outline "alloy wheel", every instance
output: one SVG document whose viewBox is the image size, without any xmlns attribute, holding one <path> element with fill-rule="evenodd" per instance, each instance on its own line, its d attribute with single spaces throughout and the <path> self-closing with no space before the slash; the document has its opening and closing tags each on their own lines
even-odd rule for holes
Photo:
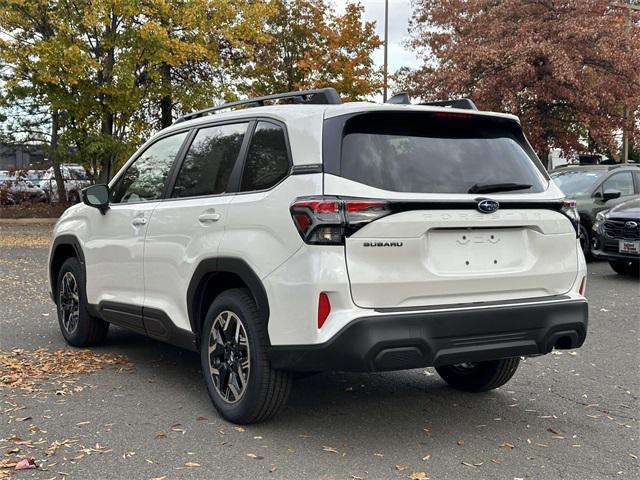
<svg viewBox="0 0 640 480">
<path fill-rule="evenodd" d="M 78 284 L 76 279 L 72 272 L 66 272 L 62 279 L 59 292 L 59 306 L 61 317 L 63 327 L 68 334 L 74 333 L 78 326 L 80 310 L 80 304 Z"/>
<path fill-rule="evenodd" d="M 241 399 L 246 389 L 250 373 L 250 357 L 249 340 L 244 325 L 238 316 L 230 311 L 223 311 L 214 320 L 209 338 L 208 350 L 209 362 L 209 371 L 215 388 L 222 399 L 229 403 L 235 403 Z"/>
</svg>

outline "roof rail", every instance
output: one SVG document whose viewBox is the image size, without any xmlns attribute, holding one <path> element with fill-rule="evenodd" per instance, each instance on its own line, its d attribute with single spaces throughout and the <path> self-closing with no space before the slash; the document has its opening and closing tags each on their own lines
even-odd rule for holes
<svg viewBox="0 0 640 480">
<path fill-rule="evenodd" d="M 478 109 L 472 100 L 468 98 L 462 98 L 458 99 L 441 101 L 423 102 L 418 105 L 438 106 L 456 108 L 461 109 L 478 110 Z"/>
<path fill-rule="evenodd" d="M 335 88 L 323 88 L 321 89 L 316 89 L 283 93 L 264 96 L 243 100 L 225 103 L 219 106 L 211 107 L 181 116 L 173 123 L 177 123 L 210 114 L 221 110 L 243 106 L 249 106 L 253 107 L 264 106 L 266 101 L 292 99 L 294 104 L 342 104 L 341 99 Z"/>
</svg>

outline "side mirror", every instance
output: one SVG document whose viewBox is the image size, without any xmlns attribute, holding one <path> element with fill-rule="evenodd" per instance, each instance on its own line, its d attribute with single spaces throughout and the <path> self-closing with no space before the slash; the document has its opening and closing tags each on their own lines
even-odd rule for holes
<svg viewBox="0 0 640 480">
<path fill-rule="evenodd" d="M 620 197 L 621 196 L 621 192 L 616 190 L 607 190 L 605 191 L 604 192 L 603 197 L 602 197 L 605 202 L 609 200 L 616 199 Z"/>
<path fill-rule="evenodd" d="M 103 216 L 109 208 L 109 189 L 107 185 L 101 184 L 95 184 L 97 185 L 92 185 L 81 190 L 81 197 L 84 204 L 99 209 Z"/>
</svg>

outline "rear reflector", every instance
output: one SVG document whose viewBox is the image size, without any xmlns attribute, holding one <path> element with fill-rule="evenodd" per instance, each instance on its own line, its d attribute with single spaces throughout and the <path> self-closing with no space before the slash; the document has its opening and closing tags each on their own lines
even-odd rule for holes
<svg viewBox="0 0 640 480">
<path fill-rule="evenodd" d="M 328 296 L 325 292 L 321 292 L 319 296 L 318 307 L 318 318 L 317 322 L 318 328 L 322 327 L 330 313 L 331 309 L 330 302 Z"/>
<path fill-rule="evenodd" d="M 580 285 L 579 290 L 580 295 L 584 295 L 584 294 L 586 290 L 586 277 L 583 277 Z"/>
</svg>

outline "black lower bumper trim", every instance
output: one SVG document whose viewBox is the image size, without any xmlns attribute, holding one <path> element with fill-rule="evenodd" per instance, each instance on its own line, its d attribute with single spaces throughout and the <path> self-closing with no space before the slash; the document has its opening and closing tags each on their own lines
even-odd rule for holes
<svg viewBox="0 0 640 480">
<path fill-rule="evenodd" d="M 640 262 L 640 256 L 638 255 L 621 253 L 617 253 L 593 249 L 591 251 L 593 257 L 599 260 L 614 261 L 625 261 Z"/>
<path fill-rule="evenodd" d="M 411 313 L 358 318 L 350 323 L 326 343 L 315 345 L 272 346 L 269 351 L 270 359 L 275 368 L 300 371 L 378 371 L 416 368 L 548 353 L 555 347 L 568 349 L 579 348 L 585 340 L 588 322 L 588 306 L 585 300 L 567 301 L 445 311 Z"/>
</svg>

